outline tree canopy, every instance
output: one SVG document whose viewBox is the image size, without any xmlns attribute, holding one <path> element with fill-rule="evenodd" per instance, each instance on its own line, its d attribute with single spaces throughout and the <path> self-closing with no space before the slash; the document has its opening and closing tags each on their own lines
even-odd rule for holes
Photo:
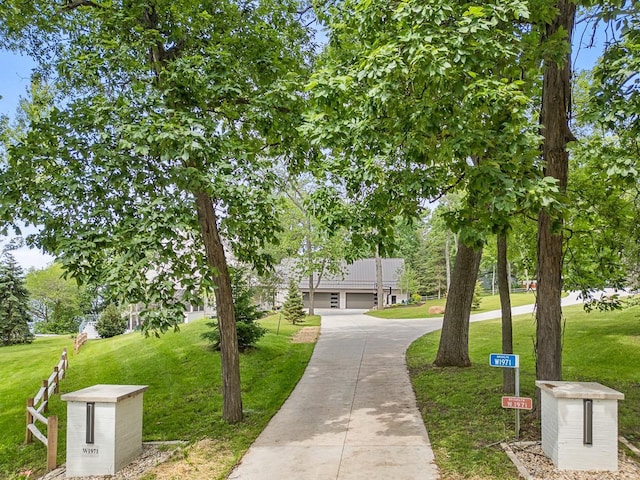
<svg viewBox="0 0 640 480">
<path fill-rule="evenodd" d="M 396 4 L 347 1 L 339 3 L 328 15 L 330 30 L 329 46 L 308 86 L 317 106 L 308 116 L 305 130 L 318 144 L 332 146 L 334 154 L 325 170 L 337 172 L 348 195 L 384 237 L 390 229 L 381 226 L 381 215 L 414 214 L 425 200 L 434 199 L 453 189 L 465 192 L 465 199 L 448 220 L 459 229 L 479 219 L 490 231 L 493 225 L 507 222 L 514 210 L 548 195 L 552 187 L 532 174 L 538 146 L 537 125 L 531 121 L 529 100 L 532 84 L 523 80 L 523 71 L 532 57 L 528 45 L 536 40 L 537 33 L 520 29 L 520 22 L 529 22 L 531 14 L 525 2 L 403 2 Z M 473 244 L 482 243 L 483 228 L 464 228 L 462 241 Z"/>
<path fill-rule="evenodd" d="M 466 265 L 454 265 L 452 283 L 457 293 L 448 299 L 441 342 L 459 346 L 437 359 L 440 365 L 469 365 L 466 341 L 469 312 L 481 248 L 490 233 L 507 232 L 516 212 L 537 213 L 542 206 L 556 207 L 556 180 L 543 177 L 539 160 L 540 130 L 530 97 L 539 87 L 540 45 L 543 29 L 530 26 L 552 22 L 556 12 L 551 8 L 530 8 L 529 3 L 517 0 L 506 2 L 407 1 L 395 4 L 352 1 L 338 2 L 325 16 L 330 29 L 329 45 L 321 58 L 308 87 L 314 103 L 303 130 L 316 144 L 331 148 L 331 154 L 320 170 L 332 180 L 334 190 L 316 195 L 330 222 L 351 221 L 351 229 L 360 230 L 364 242 L 387 249 L 396 216 L 416 216 L 424 204 L 456 191 L 461 201 L 445 216 L 448 226 L 458 233 L 460 244 L 457 261 Z M 544 55 L 556 57 L 565 50 L 562 35 L 553 35 Z M 335 190 L 345 191 L 349 208 L 342 208 L 334 202 Z"/>
<path fill-rule="evenodd" d="M 8 161 L 0 171 L 1 200 L 0 219 L 11 224 L 19 219 L 44 227 L 34 242 L 57 256 L 69 272 L 81 281 L 107 285 L 111 293 L 126 301 L 162 305 L 164 309 L 146 311 L 145 327 L 165 330 L 177 323 L 183 303 L 176 301 L 176 290 L 185 289 L 184 301 L 196 300 L 215 286 L 217 309 L 221 324 L 225 400 L 223 416 L 232 422 L 241 419 L 239 371 L 232 297 L 225 249 L 262 269 L 269 262 L 260 248 L 279 230 L 272 164 L 274 158 L 288 159 L 295 146 L 303 95 L 301 91 L 313 53 L 303 13 L 297 0 L 233 1 L 84 1 L 61 4 L 45 0 L 28 3 L 10 0 L 0 6 L 0 43 L 28 53 L 38 62 L 41 80 L 51 82 L 58 101 L 32 122 L 22 138 L 11 147 Z"/>
<path fill-rule="evenodd" d="M 39 270 L 31 270 L 27 273 L 25 285 L 30 294 L 30 312 L 36 322 L 36 331 L 42 333 L 77 333 L 77 329 L 80 323 L 80 317 L 84 314 L 90 313 L 92 298 L 92 294 L 83 287 L 79 287 L 75 279 L 65 279 L 61 264 L 55 263 L 47 267 Z"/>
</svg>

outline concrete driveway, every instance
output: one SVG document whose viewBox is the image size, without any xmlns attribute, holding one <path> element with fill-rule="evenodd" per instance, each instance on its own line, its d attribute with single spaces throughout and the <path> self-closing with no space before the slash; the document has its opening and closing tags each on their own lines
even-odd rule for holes
<svg viewBox="0 0 640 480">
<path fill-rule="evenodd" d="M 439 478 L 427 432 L 416 404 L 405 362 L 405 350 L 416 338 L 441 327 L 441 319 L 407 320 L 383 320 L 364 315 L 362 311 L 344 310 L 323 310 L 318 312 L 322 317 L 321 334 L 305 373 L 289 398 L 251 447 L 238 466 L 228 478 L 244 480 L 357 480 L 427 480 Z"/>
<path fill-rule="evenodd" d="M 322 317 L 321 335 L 304 375 L 288 399 L 228 478 L 235 480 L 414 480 L 431 480 L 439 477 L 428 435 L 418 410 L 405 363 L 405 351 L 413 341 L 424 334 L 441 328 L 443 318 L 397 320 L 379 319 L 365 315 L 363 310 L 317 310 Z M 471 315 L 470 322 L 501 318 L 500 310 Z M 512 315 L 533 314 L 534 305 L 513 308 Z M 582 302 L 573 291 L 561 302 L 565 306 Z"/>
</svg>

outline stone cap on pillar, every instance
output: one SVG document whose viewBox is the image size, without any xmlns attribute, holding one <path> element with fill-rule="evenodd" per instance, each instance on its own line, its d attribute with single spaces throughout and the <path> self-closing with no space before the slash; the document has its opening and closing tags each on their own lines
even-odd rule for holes
<svg viewBox="0 0 640 480">
<path fill-rule="evenodd" d="M 105 403 L 116 403 L 129 397 L 140 394 L 147 390 L 149 386 L 143 385 L 119 385 L 99 384 L 93 386 L 65 394 L 60 397 L 62 401 L 90 402 Z"/>
<path fill-rule="evenodd" d="M 624 394 L 596 382 L 581 382 L 555 381 L 537 380 L 536 386 L 549 393 L 556 398 L 563 398 L 609 400 L 624 400 Z"/>
</svg>

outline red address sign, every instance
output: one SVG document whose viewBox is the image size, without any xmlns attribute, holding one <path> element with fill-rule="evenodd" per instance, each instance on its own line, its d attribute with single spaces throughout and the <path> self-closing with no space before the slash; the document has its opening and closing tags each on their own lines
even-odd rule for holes
<svg viewBox="0 0 640 480">
<path fill-rule="evenodd" d="M 520 409 L 531 410 L 533 407 L 532 399 L 524 397 L 516 397 L 502 396 L 502 408 Z"/>
</svg>

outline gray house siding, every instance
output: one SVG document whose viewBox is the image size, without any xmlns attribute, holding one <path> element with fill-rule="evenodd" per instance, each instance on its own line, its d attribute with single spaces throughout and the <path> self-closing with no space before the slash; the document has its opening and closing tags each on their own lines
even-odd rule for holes
<svg viewBox="0 0 640 480">
<path fill-rule="evenodd" d="M 343 264 L 342 274 L 335 275 L 325 274 L 318 284 L 317 275 L 313 283 L 318 285 L 314 293 L 314 308 L 371 309 L 376 306 L 376 289 L 375 258 L 357 260 L 351 264 Z M 404 259 L 396 258 L 384 258 L 382 262 L 384 295 L 383 300 L 384 305 L 399 303 L 407 300 L 407 292 L 401 291 L 399 280 L 404 268 Z M 309 308 L 309 283 L 308 278 L 302 278 L 298 284 L 303 296 L 305 307 Z"/>
</svg>

